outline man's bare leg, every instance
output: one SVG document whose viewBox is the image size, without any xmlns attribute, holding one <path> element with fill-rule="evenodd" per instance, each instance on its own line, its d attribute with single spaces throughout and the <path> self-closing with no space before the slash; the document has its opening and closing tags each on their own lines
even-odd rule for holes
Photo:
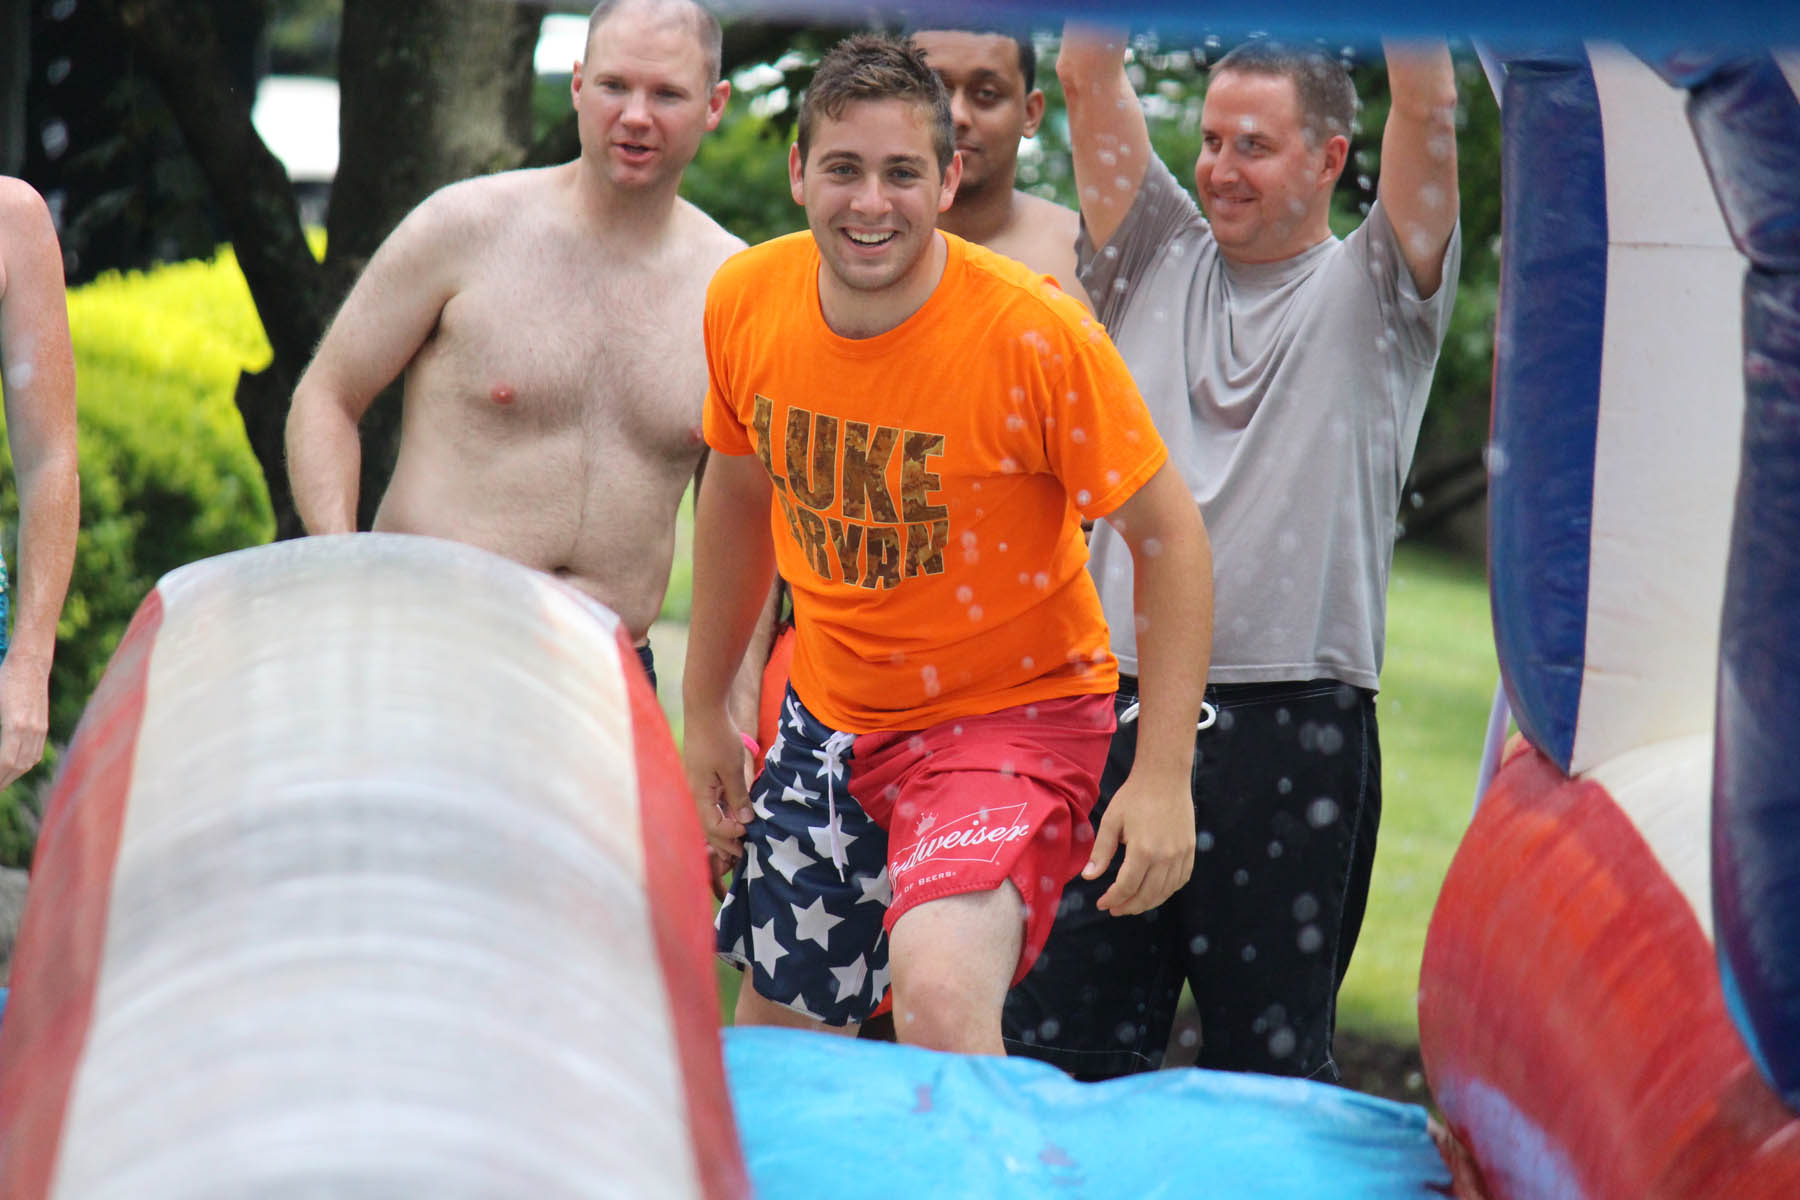
<svg viewBox="0 0 1800 1200">
<path fill-rule="evenodd" d="M 739 992 L 734 1012 L 734 1024 L 738 1026 L 768 1026 L 799 1029 L 854 1037 L 859 1025 L 828 1025 L 768 999 L 757 993 L 746 975 Z"/>
<path fill-rule="evenodd" d="M 1022 896 L 1008 880 L 992 891 L 956 895 L 924 903 L 900 916 L 892 931 L 890 949 L 896 1032 L 899 1041 L 928 1048 L 965 1053 L 1004 1055 L 1001 1027 L 1002 1006 L 1021 952 L 1024 928 Z"/>
</svg>

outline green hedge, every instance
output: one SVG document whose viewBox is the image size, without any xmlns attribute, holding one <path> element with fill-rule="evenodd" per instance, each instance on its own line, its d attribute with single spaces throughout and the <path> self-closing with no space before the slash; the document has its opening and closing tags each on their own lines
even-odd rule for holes
<svg viewBox="0 0 1800 1200">
<path fill-rule="evenodd" d="M 239 373 L 264 367 L 271 355 L 235 258 L 226 250 L 213 261 L 176 263 L 147 273 L 105 276 L 70 293 L 69 312 L 77 366 L 81 485 L 81 526 L 73 577 L 61 621 L 51 685 L 51 743 L 65 744 L 132 613 L 162 574 L 189 562 L 269 540 L 274 527 L 266 489 L 232 400 Z M 31 823 L 18 807 L 46 786 L 52 767 L 47 763 L 0 797 L 0 863 L 23 866 L 31 852 Z M 16 567 L 17 498 L 9 450 L 0 438 L 0 510 L 7 560 Z"/>
</svg>

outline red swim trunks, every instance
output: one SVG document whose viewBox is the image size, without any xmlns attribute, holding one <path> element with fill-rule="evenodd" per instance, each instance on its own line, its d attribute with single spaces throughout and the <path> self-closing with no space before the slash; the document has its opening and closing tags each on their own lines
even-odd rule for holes
<svg viewBox="0 0 1800 1200">
<path fill-rule="evenodd" d="M 1115 721 L 1111 694 L 1056 699 L 948 721 L 924 730 L 857 735 L 829 729 L 787 691 L 782 720 L 750 797 L 756 814 L 746 830 L 744 863 L 717 918 L 720 955 L 748 969 L 758 994 L 833 1025 L 865 1020 L 885 991 L 888 975 L 886 931 L 912 906 L 951 895 L 991 890 L 1010 878 L 1026 904 L 1023 946 L 1013 980 L 1023 979 L 1048 937 L 1063 887 L 1085 865 L 1093 838 L 1089 818 Z"/>
</svg>

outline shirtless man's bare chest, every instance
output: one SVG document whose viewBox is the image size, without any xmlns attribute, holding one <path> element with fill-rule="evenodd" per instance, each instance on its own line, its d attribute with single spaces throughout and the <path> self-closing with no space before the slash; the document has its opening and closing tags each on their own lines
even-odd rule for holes
<svg viewBox="0 0 1800 1200">
<path fill-rule="evenodd" d="M 554 205 L 500 196 L 484 219 L 502 226 L 478 241 L 433 330 L 408 367 L 400 455 L 376 519 L 376 528 L 437 535 L 481 546 L 562 577 L 619 612 L 635 637 L 644 634 L 661 604 L 673 556 L 674 512 L 703 449 L 699 422 L 707 383 L 700 315 L 712 270 L 740 244 L 697 211 L 682 204 L 660 245 L 610 244 Z M 518 186 L 538 184 L 532 173 L 519 173 Z"/>
</svg>

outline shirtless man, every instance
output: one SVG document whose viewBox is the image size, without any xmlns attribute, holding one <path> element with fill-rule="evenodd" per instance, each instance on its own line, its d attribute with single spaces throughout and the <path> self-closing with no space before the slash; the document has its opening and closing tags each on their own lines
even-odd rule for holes
<svg viewBox="0 0 1800 1200">
<path fill-rule="evenodd" d="M 296 506 L 310 534 L 356 529 L 360 419 L 379 391 L 404 371 L 404 410 L 397 466 L 375 518 L 374 529 L 439 536 L 480 546 L 564 579 L 614 610 L 626 624 L 649 669 L 647 633 L 663 602 L 672 560 L 677 505 L 704 452 L 700 423 L 707 382 L 701 323 L 706 284 L 719 264 L 744 244 L 676 194 L 683 170 L 724 112 L 730 84 L 720 80 L 720 29 L 714 18 L 689 0 L 606 0 L 592 12 L 584 61 L 575 64 L 571 88 L 581 144 L 580 157 L 558 167 L 507 172 L 453 184 L 428 197 L 385 241 L 350 294 L 296 390 L 285 436 Z"/>
<path fill-rule="evenodd" d="M 1079 213 L 1015 188 L 1019 141 L 1035 135 L 1044 115 L 1045 96 L 1036 86 L 1036 53 L 1029 41 L 994 32 L 924 29 L 911 35 L 949 93 L 957 148 L 962 155 L 963 175 L 953 205 L 939 220 L 940 228 L 1001 253 L 1055 279 L 1062 290 L 1092 308 L 1077 278 L 1075 246 L 1079 228 Z"/>
<path fill-rule="evenodd" d="M 17 612 L 10 649 L 6 643 L 4 566 L 0 565 L 0 754 L 0 788 L 9 785 L 41 760 L 48 727 L 48 687 L 59 619 L 71 575 L 79 526 L 75 377 L 66 306 L 62 255 L 51 216 L 39 193 L 21 180 L 0 176 L 0 383 L 19 500 Z"/>
</svg>

